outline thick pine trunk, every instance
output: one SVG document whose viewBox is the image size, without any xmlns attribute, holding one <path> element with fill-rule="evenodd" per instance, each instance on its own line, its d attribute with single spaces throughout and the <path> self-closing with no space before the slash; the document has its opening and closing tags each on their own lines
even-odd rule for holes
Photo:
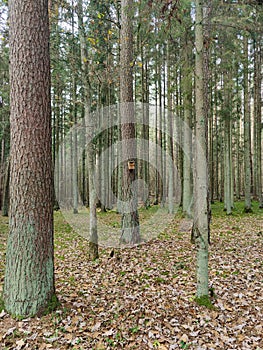
<svg viewBox="0 0 263 350">
<path fill-rule="evenodd" d="M 7 249 L 4 291 L 4 299 L 6 310 L 14 316 L 26 316 L 41 313 L 47 306 L 54 294 L 53 236 L 52 189 L 52 165 L 51 132 L 50 88 L 49 55 L 48 1 L 11 0 L 9 3 L 10 7 L 10 67 L 11 89 L 11 145 L 10 168 L 10 232 Z"/>
</svg>

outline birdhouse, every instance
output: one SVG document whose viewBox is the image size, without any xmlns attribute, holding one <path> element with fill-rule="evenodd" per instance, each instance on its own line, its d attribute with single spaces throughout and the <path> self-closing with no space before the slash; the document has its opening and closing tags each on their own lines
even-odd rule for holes
<svg viewBox="0 0 263 350">
<path fill-rule="evenodd" d="M 134 160 L 130 160 L 129 162 L 128 160 L 128 167 L 129 171 L 133 171 L 135 168 L 135 161 Z"/>
</svg>

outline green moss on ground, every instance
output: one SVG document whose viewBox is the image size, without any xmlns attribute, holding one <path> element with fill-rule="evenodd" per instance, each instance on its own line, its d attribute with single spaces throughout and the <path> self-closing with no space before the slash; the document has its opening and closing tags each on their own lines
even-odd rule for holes
<svg viewBox="0 0 263 350">
<path fill-rule="evenodd" d="M 199 306 L 203 306 L 211 310 L 215 308 L 211 301 L 209 296 L 207 295 L 202 295 L 204 296 L 197 297 L 196 296 L 195 301 Z"/>
<path fill-rule="evenodd" d="M 244 203 L 243 199 L 238 201 L 234 202 L 234 207 L 232 211 L 231 216 L 236 217 L 246 217 L 251 215 L 252 216 L 258 216 L 262 215 L 262 208 L 260 208 L 259 203 L 256 201 L 252 201 L 252 210 L 246 211 L 244 207 Z M 225 203 L 216 201 L 211 206 L 212 212 L 212 216 L 215 217 L 225 217 L 226 215 L 224 208 L 224 204 Z"/>
</svg>

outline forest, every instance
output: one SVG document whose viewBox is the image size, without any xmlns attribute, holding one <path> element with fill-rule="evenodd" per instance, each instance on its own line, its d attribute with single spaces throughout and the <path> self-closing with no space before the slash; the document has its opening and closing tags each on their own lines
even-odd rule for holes
<svg viewBox="0 0 263 350">
<path fill-rule="evenodd" d="M 263 273 L 263 175 L 262 157 L 263 137 L 263 71 L 262 67 L 263 29 L 263 3 L 255 0 L 88 0 L 0 0 L 0 268 L 0 349 L 164 349 L 263 349 Z"/>
</svg>

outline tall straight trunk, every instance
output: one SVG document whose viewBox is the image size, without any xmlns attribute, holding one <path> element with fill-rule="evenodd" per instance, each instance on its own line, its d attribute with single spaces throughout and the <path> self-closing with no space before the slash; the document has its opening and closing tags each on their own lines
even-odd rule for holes
<svg viewBox="0 0 263 350">
<path fill-rule="evenodd" d="M 192 50 L 191 46 L 191 42 L 188 37 L 189 34 L 186 34 L 185 43 L 186 46 L 184 50 L 183 78 L 182 80 L 184 93 L 183 99 L 184 111 L 183 136 L 183 191 L 182 198 L 183 212 L 186 216 L 191 217 L 192 215 L 193 183 L 192 170 L 192 104 L 192 83 L 191 62 Z"/>
<path fill-rule="evenodd" d="M 83 0 L 78 0 L 78 24 L 80 39 L 81 58 L 82 72 L 82 81 L 84 88 L 84 99 L 85 117 L 84 115 L 85 122 L 85 126 L 88 144 L 87 155 L 88 175 L 89 197 L 89 207 L 90 215 L 89 219 L 90 223 L 89 250 L 89 258 L 93 260 L 97 259 L 99 255 L 98 250 L 97 218 L 97 214 L 96 209 L 97 200 L 95 184 L 95 164 L 94 159 L 95 157 L 93 137 L 94 127 L 95 122 L 92 117 L 92 115 L 89 111 L 90 107 L 90 93 L 89 88 L 88 65 L 88 60 L 86 46 L 86 37 L 84 28 L 83 23 Z"/>
<path fill-rule="evenodd" d="M 160 175 L 158 170 L 159 168 L 159 161 L 160 157 L 158 137 L 158 109 L 159 111 L 158 104 L 158 89 L 157 80 L 156 78 L 155 85 L 155 162 L 156 166 L 155 173 L 155 197 L 154 204 L 157 205 L 158 205 L 159 201 L 159 195 L 160 197 L 159 188 Z M 158 76 L 157 63 L 156 64 L 155 70 L 156 76 Z"/>
<path fill-rule="evenodd" d="M 165 98 L 166 94 L 166 69 L 164 68 L 163 71 L 162 77 L 163 81 L 163 97 L 162 104 L 163 108 L 162 125 L 162 178 L 162 186 L 163 190 L 162 201 L 162 206 L 163 208 L 166 204 L 167 196 L 167 173 L 166 175 L 167 169 L 167 152 L 166 154 L 167 146 L 167 123 L 166 102 Z M 163 60 L 167 60 L 166 54 L 167 55 L 166 45 L 165 44 L 163 49 L 165 54 L 165 58 L 163 58 Z M 165 67 L 167 63 L 163 62 L 164 67 Z"/>
<path fill-rule="evenodd" d="M 168 42 L 167 49 L 167 100 L 168 110 L 167 131 L 168 153 L 169 157 L 168 168 L 168 212 L 173 215 L 175 206 L 174 199 L 174 162 L 173 139 L 173 121 L 174 123 L 172 108 L 173 108 L 172 103 L 171 80 L 171 67 L 170 46 L 170 42 Z"/>
<path fill-rule="evenodd" d="M 232 146 L 231 133 L 231 128 L 232 122 L 231 118 L 232 116 L 231 101 L 230 103 L 231 97 L 231 80 L 232 78 L 230 73 L 229 75 L 229 71 L 225 71 L 224 74 L 224 116 L 223 114 L 224 122 L 224 202 L 226 213 L 229 216 L 232 212 L 231 189 L 231 177 L 232 171 L 231 169 L 232 165 L 231 150 Z"/>
<path fill-rule="evenodd" d="M 183 188 L 183 154 L 182 147 L 179 146 L 182 145 L 182 135 L 183 133 L 181 119 L 182 121 L 182 113 L 181 109 L 182 101 L 182 95 L 180 87 L 182 86 L 182 73 L 180 67 L 176 67 L 176 79 L 175 77 L 176 85 L 176 108 L 175 121 L 174 134 L 175 148 L 174 153 L 175 161 L 177 172 L 175 180 L 175 182 L 180 182 L 180 188 Z M 179 201 L 180 199 L 180 206 L 182 203 L 182 192 L 181 190 Z"/>
<path fill-rule="evenodd" d="M 121 27 L 120 44 L 121 48 L 120 53 L 120 92 L 121 104 L 120 108 L 121 118 L 122 157 L 123 161 L 122 184 L 122 194 L 121 194 L 123 205 L 121 223 L 121 243 L 132 244 L 136 244 L 140 242 L 139 218 L 137 206 L 137 189 L 134 185 L 136 179 L 137 169 L 137 158 L 135 124 L 133 96 L 133 71 L 132 67 L 133 63 L 133 41 L 132 16 L 133 0 L 121 0 Z"/>
<path fill-rule="evenodd" d="M 230 116 L 225 116 L 224 125 L 224 203 L 227 216 L 228 214 L 229 216 L 232 212 L 231 197 L 231 160 L 230 155 L 231 139 L 230 141 L 231 136 L 230 132 L 231 124 Z"/>
<path fill-rule="evenodd" d="M 211 33 L 211 24 L 212 4 L 212 0 L 205 0 L 203 6 L 203 21 L 204 25 L 203 30 L 203 37 L 204 43 L 203 50 L 203 69 L 204 81 L 203 85 L 204 89 L 203 93 L 204 99 L 204 110 L 206 123 L 205 128 L 206 143 L 207 147 L 206 152 L 206 157 L 207 163 L 211 160 L 212 164 L 212 160 L 209 156 L 209 150 L 211 154 L 213 152 L 212 147 L 209 149 L 209 145 L 208 124 L 212 118 L 212 111 L 211 88 L 211 81 L 212 77 L 210 65 L 211 57 L 210 41 Z M 207 194 L 207 204 L 208 226 L 209 226 L 211 215 L 211 190 L 210 171 L 211 167 L 208 167 L 207 172 L 207 179 L 208 183 Z M 210 230 L 208 230 L 208 243 L 210 243 Z M 212 135 L 209 136 L 212 137 Z"/>
<path fill-rule="evenodd" d="M 72 187 L 73 193 L 73 213 L 76 214 L 78 213 L 78 147 L 77 132 L 76 128 L 77 127 L 73 128 L 72 143 L 73 164 L 72 171 L 72 177 L 73 189 Z M 73 79 L 73 102 L 72 100 L 73 106 L 73 117 L 74 125 L 76 125 L 77 121 L 76 99 L 76 87 L 75 76 Z"/>
<path fill-rule="evenodd" d="M 236 87 L 237 94 L 236 111 L 237 117 L 235 130 L 236 130 L 235 136 L 236 142 L 235 140 L 236 148 L 236 154 L 235 175 L 235 184 L 236 198 L 239 200 L 241 197 L 241 186 L 240 161 L 241 163 L 240 154 L 240 142 L 241 134 L 240 136 L 241 127 L 240 129 L 241 117 L 242 114 L 240 106 L 241 104 L 241 99 L 239 95 L 239 85 L 238 78 L 236 80 Z M 236 76 L 238 77 L 238 69 L 237 68 Z"/>
<path fill-rule="evenodd" d="M 208 176 L 207 153 L 207 122 L 204 110 L 204 82 L 203 59 L 204 42 L 203 29 L 203 0 L 196 0 L 196 16 L 195 37 L 196 45 L 195 68 L 195 96 L 196 100 L 195 104 L 196 120 L 196 125 L 195 134 L 196 138 L 195 142 L 194 171 L 194 196 L 195 200 L 194 207 L 194 219 L 193 232 L 195 241 L 197 248 L 197 288 L 196 292 L 197 298 L 208 297 L 208 251 L 209 231 L 208 208 Z"/>
<path fill-rule="evenodd" d="M 159 189 L 158 190 L 160 197 L 160 203 L 161 207 L 164 207 L 164 187 L 163 185 L 164 181 L 163 160 L 162 150 L 163 146 L 163 124 L 164 115 L 163 117 L 162 98 L 162 90 L 163 86 L 162 77 L 162 61 L 160 58 L 161 53 L 162 49 L 162 47 L 159 43 L 158 47 L 158 51 L 157 58 L 158 56 L 157 67 L 157 78 L 158 100 L 158 117 L 159 117 L 157 126 L 158 130 L 157 134 L 158 156 L 158 168 L 159 172 L 158 181 L 158 185 Z"/>
<path fill-rule="evenodd" d="M 71 171 L 72 169 L 72 181 L 73 209 L 73 213 L 76 214 L 78 213 L 78 148 L 77 131 L 75 126 L 73 129 L 72 142 L 72 147 L 73 165 Z M 72 120 L 74 126 L 75 124 L 76 127 L 77 122 L 77 109 L 76 102 L 77 96 L 76 92 L 77 88 L 76 77 L 74 69 L 74 65 L 73 62 L 71 66 L 72 70 L 72 89 L 71 87 L 72 93 L 72 99 L 71 103 L 72 107 Z M 75 49 L 74 26 L 74 14 L 73 7 L 72 8 L 71 28 L 72 30 L 72 47 L 71 52 L 73 58 L 74 56 Z M 72 0 L 72 5 L 73 5 L 73 1 Z"/>
<path fill-rule="evenodd" d="M 144 185 L 145 187 L 143 193 L 143 198 L 144 206 L 147 210 L 150 205 L 149 190 L 150 186 L 149 181 L 150 177 L 149 176 L 149 100 L 148 67 L 148 61 L 145 57 L 143 44 L 140 42 L 141 57 L 142 63 L 141 71 L 142 87 L 142 104 L 143 112 L 142 110 L 143 116 L 142 136 L 143 142 L 143 155 L 142 160 L 143 158 L 142 169 L 142 177 L 144 181 Z"/>
<path fill-rule="evenodd" d="M 57 166 L 55 171 L 55 164 L 59 165 L 59 159 L 60 155 L 59 152 L 60 144 L 62 144 L 62 140 L 63 136 L 62 134 L 63 126 L 61 115 L 62 87 L 60 74 L 58 73 L 58 69 L 54 69 L 51 78 L 52 79 L 51 84 L 53 92 L 52 104 L 53 108 L 52 112 L 53 140 L 52 144 L 53 146 L 53 169 L 55 176 L 53 181 L 53 185 L 54 189 L 53 192 L 54 196 L 53 201 L 54 209 L 59 209 L 59 199 L 63 200 L 63 187 L 65 182 L 63 178 L 63 173 L 61 165 Z M 60 51 L 60 44 L 61 40 L 58 23 L 59 19 L 59 3 L 49 0 L 50 28 L 52 34 L 53 32 L 53 40 L 51 40 L 51 50 L 53 58 L 55 62 L 60 62 L 61 58 Z"/>
<path fill-rule="evenodd" d="M 245 193 L 245 212 L 249 212 L 252 210 L 251 201 L 251 163 L 250 159 L 251 139 L 250 135 L 251 129 L 250 113 L 249 102 L 248 71 L 248 37 L 245 35 L 243 39 L 244 51 L 244 169 L 245 179 L 244 183 Z"/>
<path fill-rule="evenodd" d="M 257 102 L 258 94 L 257 89 L 258 91 L 257 80 L 257 66 L 256 61 L 257 61 L 256 57 L 257 55 L 256 42 L 254 39 L 253 45 L 254 73 L 254 84 L 253 105 L 253 115 L 252 113 L 253 119 L 253 160 L 252 158 L 253 164 L 253 197 L 256 201 L 257 200 L 258 188 L 258 179 L 257 174 L 258 176 L 257 170 L 256 170 L 258 166 L 257 161 L 258 161 L 257 154 L 257 131 L 258 127 L 257 120 Z"/>
<path fill-rule="evenodd" d="M 10 178 L 10 234 L 8 239 L 4 288 L 3 296 L 6 310 L 13 316 L 25 317 L 35 315 L 43 312 L 55 294 L 54 281 L 53 233 L 52 182 L 51 116 L 50 89 L 49 31 L 48 8 L 48 1 L 10 0 L 9 4 L 10 14 L 10 59 L 11 105 L 10 121 L 11 125 Z"/>
<path fill-rule="evenodd" d="M 213 173 L 214 174 L 213 185 L 214 194 L 212 198 L 219 199 L 219 166 L 218 161 L 219 163 L 218 150 L 218 142 L 219 144 L 218 135 L 218 113 L 216 105 L 216 93 L 215 96 L 215 117 L 214 124 L 213 137 L 214 135 L 213 143 L 214 141 L 213 150 L 214 150 L 213 163 L 214 168 Z"/>
<path fill-rule="evenodd" d="M 254 180 L 255 191 L 255 195 L 259 203 L 259 207 L 263 209 L 262 177 L 262 160 L 261 156 L 262 150 L 262 132 L 261 109 L 261 79 L 262 81 L 261 72 L 262 59 L 261 57 L 262 45 L 259 39 L 255 40 L 254 51 L 254 174 L 255 182 Z"/>
<path fill-rule="evenodd" d="M 219 146 L 219 127 L 218 122 L 219 124 L 218 111 L 218 95 L 214 88 L 213 90 L 214 96 L 213 95 L 214 107 L 214 129 L 212 130 L 213 134 L 213 143 L 214 143 L 213 147 L 214 153 L 213 160 L 213 165 L 214 169 L 213 172 L 214 176 L 213 183 L 214 194 L 211 195 L 211 198 L 219 199 L 219 180 L 220 176 L 219 171 L 220 167 L 219 166 L 219 154 L 218 150 Z M 216 69 L 214 69 L 214 86 L 216 86 L 218 79 L 218 75 Z M 216 66 L 216 62 L 217 58 L 216 54 L 214 54 L 214 67 Z M 209 175 L 212 177 L 212 174 Z"/>
<path fill-rule="evenodd" d="M 81 196 L 82 201 L 85 206 L 87 205 L 87 181 L 86 162 L 86 149 L 82 150 L 82 155 L 81 160 L 82 158 L 81 177 L 81 192 L 82 198 Z M 84 109 L 82 107 L 82 129 L 85 130 L 85 117 L 84 112 L 83 114 Z M 85 143 L 85 134 L 83 133 L 80 141 L 83 146 Z"/>
</svg>

